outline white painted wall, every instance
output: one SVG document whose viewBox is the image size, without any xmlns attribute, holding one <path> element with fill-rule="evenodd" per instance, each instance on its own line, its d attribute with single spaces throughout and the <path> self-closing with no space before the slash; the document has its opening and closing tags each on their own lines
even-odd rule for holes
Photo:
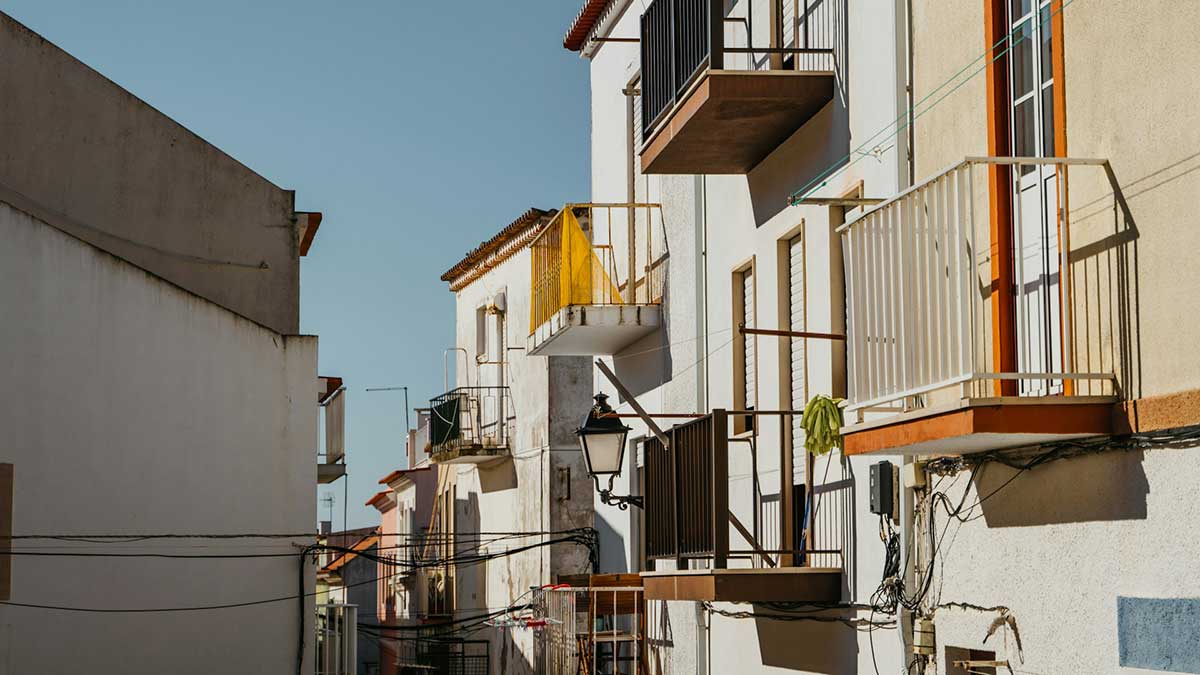
<svg viewBox="0 0 1200 675">
<path fill-rule="evenodd" d="M 6 384 L 0 396 L 0 461 L 15 464 L 14 534 L 233 533 L 299 533 L 311 531 L 315 510 L 317 411 L 316 337 L 279 335 L 0 203 L 0 379 Z M 75 673 L 294 673 L 302 613 L 296 599 L 240 609 L 180 613 L 92 614 L 0 606 L 0 673 L 7 675 Z M 297 557 L 204 560 L 14 556 L 12 601 L 17 603 L 118 608 L 210 605 L 289 596 L 315 588 L 311 565 L 300 583 Z M 187 541 L 107 545 L 20 541 L 15 549 L 157 552 L 295 553 L 298 540 Z M 303 634 L 311 655 L 311 599 L 304 601 Z"/>
<path fill-rule="evenodd" d="M 546 532 L 593 526 L 590 486 L 574 431 L 591 405 L 592 383 L 588 359 L 581 357 L 552 357 L 526 356 L 524 349 L 529 332 L 531 252 L 526 247 L 456 293 L 456 345 L 467 351 L 454 354 L 457 363 L 450 386 L 502 383 L 510 388 L 513 435 L 509 446 L 511 457 L 485 466 L 442 465 L 451 475 L 449 484 L 456 494 L 456 532 Z M 457 611 L 468 616 L 510 606 L 534 587 L 553 582 L 561 575 L 590 573 L 587 550 L 571 543 L 538 548 L 460 569 L 456 572 Z M 486 629 L 473 637 L 490 639 L 493 673 L 534 673 L 540 658 L 537 636 L 533 631 Z M 501 293 L 505 298 L 503 351 L 493 351 L 491 359 L 504 355 L 504 374 L 498 376 L 496 366 L 477 366 L 477 309 L 494 303 Z M 480 552 L 516 548 L 552 538 L 548 536 L 523 536 L 492 544 Z M 493 332 L 497 317 L 488 320 Z"/>
<path fill-rule="evenodd" d="M 879 153 L 866 158 L 850 152 L 897 118 L 895 23 L 891 4 L 850 1 L 845 15 L 849 54 L 841 50 L 837 98 L 747 176 L 638 176 L 639 197 L 663 203 L 670 253 L 666 331 L 633 345 L 615 360 L 615 368 L 650 412 L 701 412 L 734 406 L 733 272 L 752 260 L 755 264 L 758 326 L 766 328 L 786 327 L 786 317 L 779 314 L 779 242 L 802 230 L 806 239 L 807 327 L 814 331 L 841 331 L 840 244 L 830 230 L 840 222 L 842 212 L 815 206 L 785 207 L 787 196 L 832 166 L 852 164 L 813 194 L 838 197 L 862 180 L 866 196 L 886 196 L 896 192 L 901 161 L 894 135 L 882 134 L 863 149 Z M 709 615 L 696 603 L 670 603 L 658 608 L 651 637 L 663 673 L 874 672 L 868 637 L 838 625 L 739 620 Z M 591 58 L 593 201 L 616 201 L 625 199 L 627 168 L 625 96 L 620 91 L 640 68 L 637 44 L 603 43 Z M 836 533 L 847 552 L 847 601 L 866 602 L 879 580 L 883 553 L 874 518 L 867 510 L 868 465 L 877 459 L 844 461 L 836 456 L 816 463 L 816 481 L 848 485 L 821 508 L 841 508 L 854 524 Z M 596 502 L 597 520 L 613 533 L 601 544 L 605 572 L 634 568 L 635 515 Z M 758 407 L 778 410 L 791 380 L 785 353 L 774 338 L 758 337 Z M 833 344 L 816 340 L 808 342 L 809 393 L 836 393 L 843 372 Z M 753 520 L 752 469 L 745 443 L 731 445 L 731 507 L 747 525 Z M 765 495 L 779 492 L 779 420 L 760 418 L 758 479 Z M 881 672 L 899 672 L 905 663 L 898 630 L 876 632 L 873 649 Z M 638 35 L 639 3 L 619 3 L 628 6 L 608 34 L 618 36 Z M 617 490 L 632 490 L 633 456 Z M 598 387 L 616 398 L 609 384 L 598 376 Z M 721 609 L 746 610 L 748 606 L 726 605 Z M 730 540 L 744 547 L 735 531 Z M 613 556 L 614 545 L 625 556 Z"/>
</svg>

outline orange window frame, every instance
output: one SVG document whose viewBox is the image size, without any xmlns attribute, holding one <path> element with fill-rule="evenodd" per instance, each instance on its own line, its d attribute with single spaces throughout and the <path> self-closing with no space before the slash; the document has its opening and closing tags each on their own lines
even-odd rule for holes
<svg viewBox="0 0 1200 675">
<path fill-rule="evenodd" d="M 988 168 L 989 207 L 989 240 L 991 251 L 991 295 L 993 366 L 995 373 L 1015 372 L 1018 366 L 1015 320 L 1013 240 L 1013 210 L 1010 166 L 991 164 Z M 990 156 L 1007 156 L 1011 154 L 1010 121 L 1011 107 L 1007 44 L 1006 38 L 1010 32 L 1005 4 L 1012 0 L 983 0 L 985 37 L 990 59 L 986 70 L 987 148 Z M 1054 84 L 1053 98 L 1054 146 L 1055 156 L 1065 157 L 1067 153 L 1063 0 L 1051 0 L 1051 47 Z M 1018 383 L 1012 380 L 998 380 L 993 384 L 996 396 L 1016 396 Z M 1074 382 L 1065 380 L 1063 394 L 1072 395 Z M 1060 214 L 1067 208 L 1067 195 L 1060 195 Z M 1060 215 L 1059 239 L 1061 246 L 1064 242 Z M 1069 337 L 1064 333 L 1059 337 L 1064 341 Z"/>
</svg>

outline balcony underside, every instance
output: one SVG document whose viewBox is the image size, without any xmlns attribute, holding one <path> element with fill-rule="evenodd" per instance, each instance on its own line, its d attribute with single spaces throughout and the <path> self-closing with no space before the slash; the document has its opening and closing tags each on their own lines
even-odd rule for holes
<svg viewBox="0 0 1200 675">
<path fill-rule="evenodd" d="M 782 602 L 838 602 L 842 596 L 843 570 L 836 568 L 794 567 L 763 569 L 726 569 L 641 572 L 646 600 L 757 602 L 777 601 Z"/>
<path fill-rule="evenodd" d="M 705 72 L 657 125 L 654 133 L 643 146 L 641 153 L 643 174 L 746 174 L 834 98 L 835 78 L 832 72 L 788 71 L 718 71 Z"/>
<path fill-rule="evenodd" d="M 467 445 L 462 447 L 447 449 L 436 449 L 429 455 L 432 462 L 442 464 L 487 464 L 511 457 L 508 447 L 488 447 L 476 445 Z"/>
<path fill-rule="evenodd" d="M 571 305 L 563 308 L 535 330 L 528 340 L 528 354 L 538 356 L 588 356 L 616 354 L 634 342 L 660 328 L 662 320 L 661 306 L 657 304 L 631 304 L 627 305 Z"/>
<path fill-rule="evenodd" d="M 1005 397 L 962 400 L 958 405 L 899 414 L 890 417 L 843 427 L 844 454 L 960 455 L 986 451 L 1029 446 L 1113 434 L 1113 399 L 1108 397 L 1048 397 Z"/>
<path fill-rule="evenodd" d="M 325 464 L 327 463 L 318 463 L 318 484 L 328 484 L 337 480 L 346 474 L 346 465 L 339 463 Z"/>
</svg>

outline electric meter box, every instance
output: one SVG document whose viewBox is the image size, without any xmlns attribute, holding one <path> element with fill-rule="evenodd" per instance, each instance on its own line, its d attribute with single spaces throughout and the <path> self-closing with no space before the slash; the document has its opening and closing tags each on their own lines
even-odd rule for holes
<svg viewBox="0 0 1200 675">
<path fill-rule="evenodd" d="M 870 511 L 875 514 L 893 517 L 895 510 L 895 500 L 896 486 L 895 479 L 897 472 L 895 467 L 890 461 L 881 461 L 870 466 Z"/>
</svg>

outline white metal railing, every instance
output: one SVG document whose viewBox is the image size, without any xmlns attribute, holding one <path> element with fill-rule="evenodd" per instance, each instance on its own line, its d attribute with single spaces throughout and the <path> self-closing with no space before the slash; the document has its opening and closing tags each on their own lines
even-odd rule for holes
<svg viewBox="0 0 1200 675">
<path fill-rule="evenodd" d="M 357 606 L 344 604 L 326 604 L 316 606 L 316 662 L 315 675 L 357 675 Z"/>
<path fill-rule="evenodd" d="M 605 587 L 572 587 L 558 586 L 545 589 L 541 596 L 546 624 L 541 634 L 547 675 L 576 675 L 581 672 L 596 675 L 615 675 L 644 672 L 644 641 L 643 628 L 645 624 L 643 588 L 639 586 Z"/>
<path fill-rule="evenodd" d="M 992 395 L 996 381 L 1016 380 L 1018 395 L 1087 394 L 1113 396 L 1114 372 L 1076 372 L 1076 340 L 1071 277 L 1069 208 L 1064 208 L 1069 166 L 1100 167 L 1111 177 L 1106 159 L 969 157 L 871 209 L 840 228 L 846 274 L 848 386 L 848 412 L 882 408 L 900 411 L 927 404 L 923 398 L 942 389 L 962 398 Z M 1013 305 L 1017 367 L 1011 372 L 994 372 L 991 305 L 993 289 L 988 176 L 985 169 L 991 165 L 1004 166 L 1013 215 Z"/>
</svg>

